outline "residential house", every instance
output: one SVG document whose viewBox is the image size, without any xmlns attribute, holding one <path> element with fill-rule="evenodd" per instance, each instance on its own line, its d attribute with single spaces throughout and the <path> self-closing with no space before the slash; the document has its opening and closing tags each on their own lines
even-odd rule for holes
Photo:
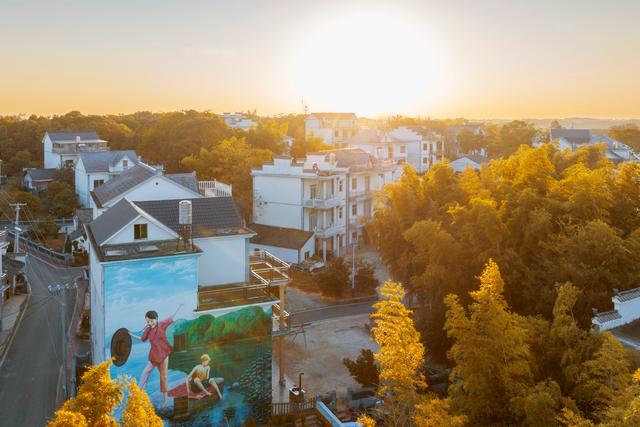
<svg viewBox="0 0 640 427">
<path fill-rule="evenodd" d="M 313 153 L 309 153 L 303 162 L 296 162 L 286 156 L 275 157 L 272 163 L 268 163 L 252 171 L 253 181 L 253 223 L 265 226 L 314 232 L 315 240 L 314 252 L 325 260 L 332 255 L 339 255 L 344 252 L 345 247 L 356 243 L 363 235 L 363 219 L 373 216 L 373 194 L 399 175 L 398 171 L 401 166 L 392 161 L 380 161 L 361 149 L 353 148 L 344 148 Z"/>
<path fill-rule="evenodd" d="M 344 145 L 350 137 L 355 136 L 358 130 L 357 118 L 355 113 L 314 113 L 307 116 L 305 123 L 305 135 L 307 139 L 312 138 L 321 138 L 325 144 L 337 146 L 339 147 Z"/>
<path fill-rule="evenodd" d="M 581 147 L 590 145 L 603 144 L 606 157 L 615 164 L 618 164 L 625 161 L 640 161 L 640 156 L 636 153 L 627 145 L 608 137 L 592 133 L 589 129 L 556 129 L 554 128 L 550 130 L 550 141 L 557 143 L 561 151 L 566 150 L 575 151 Z"/>
<path fill-rule="evenodd" d="M 222 418 L 226 405 L 216 404 L 223 395 L 234 400 L 234 422 L 264 424 L 269 420 L 271 405 L 273 323 L 286 322 L 283 296 L 288 277 L 288 265 L 268 253 L 248 253 L 248 242 L 255 234 L 244 226 L 231 197 L 136 201 L 122 198 L 106 212 L 86 226 L 89 248 L 91 343 L 93 364 L 113 359 L 112 376 L 126 375 L 140 379 L 140 386 L 146 389 L 153 406 L 164 409 L 158 412 L 165 420 L 178 419 L 186 423 L 211 423 Z M 189 386 L 188 374 L 205 359 L 211 362 L 212 372 L 208 387 L 214 395 L 210 398 Z M 165 334 L 172 350 L 157 356 L 153 339 L 146 341 L 150 334 Z M 160 374 L 143 371 L 150 357 L 160 357 L 151 368 Z M 233 393 L 234 387 L 244 391 Z"/>
<path fill-rule="evenodd" d="M 636 288 L 624 291 L 613 290 L 615 294 L 612 298 L 614 309 L 608 312 L 596 313 L 592 320 L 592 324 L 599 330 L 607 330 L 616 328 L 630 323 L 640 319 L 640 288 Z"/>
<path fill-rule="evenodd" d="M 38 168 L 28 168 L 23 173 L 23 185 L 26 190 L 33 193 L 38 194 L 47 189 L 49 183 L 53 181 L 57 169 L 53 168 L 46 169 Z"/>
<path fill-rule="evenodd" d="M 100 139 L 95 131 L 71 131 L 69 132 L 46 132 L 42 140 L 44 151 L 44 167 L 48 169 L 52 168 L 71 167 L 77 163 L 82 152 L 107 151 L 108 149 L 107 141 Z"/>
<path fill-rule="evenodd" d="M 129 150 L 124 151 L 85 152 L 81 153 L 75 168 L 75 187 L 81 207 L 91 207 L 91 191 L 132 167 L 138 164 L 138 157 L 135 151 Z"/>
<path fill-rule="evenodd" d="M 241 113 L 237 113 L 233 114 L 232 113 L 224 112 L 222 117 L 226 125 L 232 128 L 236 129 L 240 129 L 246 132 L 257 127 L 257 123 L 252 119 L 246 115 Z"/>
<path fill-rule="evenodd" d="M 315 241 L 313 231 L 306 231 L 290 228 L 271 226 L 253 223 L 249 225 L 249 228 L 257 233 L 250 241 L 250 251 L 267 251 L 272 254 L 288 263 L 295 264 L 299 264 L 310 258 L 314 255 Z"/>
<path fill-rule="evenodd" d="M 348 139 L 346 145 L 351 148 L 358 148 L 370 154 L 376 159 L 380 161 L 389 161 L 396 162 L 401 164 L 406 163 L 410 164 L 418 173 L 423 173 L 429 170 L 432 165 L 437 161 L 437 152 L 439 139 L 436 139 L 434 134 L 430 134 L 431 138 L 426 140 L 423 135 L 408 127 L 400 127 L 388 132 L 381 131 L 377 129 L 367 129 L 359 131 L 356 135 Z"/>
<path fill-rule="evenodd" d="M 470 167 L 475 170 L 480 170 L 482 164 L 488 163 L 490 160 L 488 157 L 477 154 L 470 154 L 461 157 L 453 161 L 448 164 L 455 172 L 460 173 L 466 169 Z"/>
</svg>

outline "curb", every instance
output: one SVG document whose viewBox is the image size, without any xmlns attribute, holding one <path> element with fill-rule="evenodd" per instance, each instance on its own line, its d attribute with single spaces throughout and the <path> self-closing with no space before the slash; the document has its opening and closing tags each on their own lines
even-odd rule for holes
<svg viewBox="0 0 640 427">
<path fill-rule="evenodd" d="M 16 333 L 20 326 L 25 313 L 29 303 L 31 296 L 31 287 L 25 275 L 25 279 L 28 291 L 27 296 L 20 306 L 20 312 L 17 320 L 14 324 L 10 332 L 5 341 L 0 347 L 0 370 L 3 365 Z"/>
</svg>

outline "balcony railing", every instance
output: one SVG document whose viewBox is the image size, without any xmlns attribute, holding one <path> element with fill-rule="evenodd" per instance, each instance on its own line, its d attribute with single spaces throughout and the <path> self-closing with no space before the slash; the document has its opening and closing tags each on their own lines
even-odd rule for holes
<svg viewBox="0 0 640 427">
<path fill-rule="evenodd" d="M 52 152 L 56 154 L 78 154 L 82 152 L 91 152 L 108 151 L 108 145 L 105 143 L 73 143 L 71 144 L 55 144 L 52 148 Z"/>
<path fill-rule="evenodd" d="M 345 226 L 341 224 L 329 224 L 327 225 L 318 225 L 313 228 L 313 232 L 314 231 L 318 237 L 325 238 L 337 235 L 337 234 L 344 233 Z"/>
<path fill-rule="evenodd" d="M 198 181 L 198 187 L 199 193 L 207 197 L 232 197 L 232 185 L 219 182 L 215 180 L 210 181 Z"/>
<path fill-rule="evenodd" d="M 323 198 L 319 197 L 315 198 L 309 198 L 305 199 L 303 205 L 307 208 L 317 208 L 321 209 L 326 208 L 331 208 L 340 205 L 344 201 L 344 197 L 340 195 L 333 195 Z"/>
</svg>

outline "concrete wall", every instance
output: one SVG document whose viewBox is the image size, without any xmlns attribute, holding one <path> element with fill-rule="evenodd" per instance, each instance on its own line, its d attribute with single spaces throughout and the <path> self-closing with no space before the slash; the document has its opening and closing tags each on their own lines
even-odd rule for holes
<svg viewBox="0 0 640 427">
<path fill-rule="evenodd" d="M 198 261 L 198 285 L 203 286 L 207 286 L 246 282 L 248 279 L 248 274 L 247 267 L 248 263 L 247 242 L 251 235 L 213 237 L 205 238 L 197 238 L 193 241 L 203 252 Z"/>
<path fill-rule="evenodd" d="M 254 177 L 253 181 L 254 185 L 253 194 L 254 202 L 253 221 L 260 224 L 298 229 L 302 229 L 302 182 L 300 177 L 272 176 L 259 175 Z"/>
</svg>

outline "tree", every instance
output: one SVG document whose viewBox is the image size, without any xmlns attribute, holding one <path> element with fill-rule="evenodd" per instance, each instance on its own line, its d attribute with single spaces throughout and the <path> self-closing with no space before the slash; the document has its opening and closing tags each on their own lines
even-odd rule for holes
<svg viewBox="0 0 640 427">
<path fill-rule="evenodd" d="M 9 160 L 3 168 L 3 172 L 10 176 L 21 176 L 24 168 L 30 166 L 31 162 L 31 153 L 25 150 L 21 150 L 16 152 Z"/>
<path fill-rule="evenodd" d="M 609 132 L 609 136 L 614 139 L 624 143 L 628 145 L 635 151 L 640 151 L 640 129 L 637 124 L 630 123 L 611 127 Z"/>
<path fill-rule="evenodd" d="M 287 123 L 280 123 L 274 120 L 260 120 L 256 129 L 249 129 L 247 136 L 247 143 L 253 148 L 268 150 L 275 154 L 280 154 L 284 153 L 285 145 L 282 138 L 287 134 Z"/>
<path fill-rule="evenodd" d="M 473 301 L 469 308 L 469 317 L 456 295 L 448 295 L 445 301 L 448 309 L 445 329 L 454 342 L 450 352 L 450 357 L 456 364 L 450 376 L 454 381 L 450 388 L 450 392 L 455 410 L 468 416 L 472 425 L 490 425 L 498 422 L 517 423 L 520 402 L 533 382 L 533 376 L 529 364 L 531 354 L 526 340 L 527 336 L 523 318 L 509 310 L 503 296 L 504 283 L 497 264 L 490 259 L 480 277 L 480 289 L 471 293 Z"/>
<path fill-rule="evenodd" d="M 55 412 L 54 419 L 47 424 L 51 427 L 69 427 L 73 426 L 102 427 L 112 426 L 135 427 L 147 426 L 152 427 L 162 427 L 162 421 L 155 413 L 146 393 L 138 387 L 133 379 L 124 379 L 120 381 L 112 380 L 109 373 L 110 362 L 104 362 L 98 365 L 90 367 L 83 375 L 81 384 L 77 396 L 66 401 L 60 409 Z M 112 417 L 115 409 L 122 401 L 126 396 L 126 404 L 120 422 Z"/>
<path fill-rule="evenodd" d="M 342 297 L 350 287 L 350 275 L 349 270 L 342 257 L 334 257 L 328 264 L 316 277 L 316 281 L 319 289 L 325 295 L 335 297 Z"/>
<path fill-rule="evenodd" d="M 487 148 L 487 142 L 485 137 L 481 134 L 475 133 L 468 129 L 464 129 L 457 135 L 457 141 L 461 151 L 464 153 L 469 153 L 473 151 L 477 151 Z"/>
<path fill-rule="evenodd" d="M 76 193 L 74 187 L 66 182 L 60 181 L 52 181 L 47 188 L 42 194 L 42 200 L 47 211 L 56 218 L 70 217 L 79 205 Z"/>
<path fill-rule="evenodd" d="M 39 222 L 29 227 L 28 233 L 29 237 L 33 240 L 40 240 L 40 238 L 54 236 L 58 234 L 59 228 L 58 224 L 53 221 L 49 220 L 45 221 Z"/>
<path fill-rule="evenodd" d="M 371 294 L 375 294 L 375 291 L 379 284 L 378 280 L 375 276 L 375 270 L 373 266 L 365 262 L 361 262 L 357 267 L 356 273 L 354 279 L 356 291 L 362 293 L 369 295 Z"/>
<path fill-rule="evenodd" d="M 396 426 L 409 425 L 412 419 L 414 407 L 418 402 L 417 388 L 426 386 L 423 375 L 418 372 L 424 360 L 425 351 L 411 318 L 411 311 L 406 308 L 402 302 L 405 295 L 403 287 L 399 284 L 388 281 L 383 284 L 380 291 L 382 299 L 374 305 L 375 312 L 370 316 L 375 323 L 372 331 L 375 342 L 380 346 L 380 351 L 374 356 L 380 365 L 380 387 L 377 394 L 383 399 L 383 410 L 387 424 Z"/>
<path fill-rule="evenodd" d="M 348 358 L 343 358 L 343 363 L 348 370 L 351 376 L 360 384 L 364 387 L 377 387 L 379 383 L 380 368 L 374 359 L 374 355 L 372 351 L 368 349 L 361 349 L 360 354 L 355 361 Z"/>
</svg>

